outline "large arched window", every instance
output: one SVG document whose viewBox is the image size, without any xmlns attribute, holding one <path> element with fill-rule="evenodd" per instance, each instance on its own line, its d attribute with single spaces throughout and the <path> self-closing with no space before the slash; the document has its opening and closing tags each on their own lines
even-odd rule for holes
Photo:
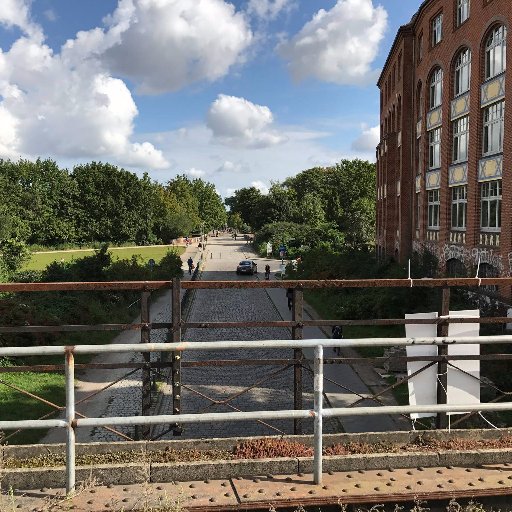
<svg viewBox="0 0 512 512">
<path fill-rule="evenodd" d="M 455 64 L 455 92 L 454 90 L 455 96 L 463 94 L 470 89 L 471 63 L 471 52 L 467 47 L 459 52 Z"/>
<path fill-rule="evenodd" d="M 501 25 L 494 28 L 491 32 L 486 41 L 485 48 L 485 79 L 491 78 L 505 71 L 506 67 L 506 41 L 507 31 L 505 26 Z"/>
<path fill-rule="evenodd" d="M 430 109 L 433 109 L 441 105 L 442 101 L 442 91 L 443 73 L 440 68 L 436 68 L 433 72 L 431 76 L 430 83 L 429 106 Z"/>
</svg>

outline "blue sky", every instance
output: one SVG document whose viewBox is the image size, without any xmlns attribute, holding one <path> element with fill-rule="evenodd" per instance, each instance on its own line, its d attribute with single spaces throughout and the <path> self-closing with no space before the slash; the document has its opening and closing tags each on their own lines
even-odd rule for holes
<svg viewBox="0 0 512 512">
<path fill-rule="evenodd" d="M 272 183 L 314 166 L 332 164 L 344 158 L 362 157 L 373 161 L 379 122 L 379 95 L 375 83 L 399 26 L 407 22 L 420 5 L 420 0 L 150 0 L 0 0 L 0 158 L 52 158 L 65 167 L 93 160 L 110 162 L 139 173 L 148 172 L 153 179 L 163 183 L 180 173 L 213 182 L 222 196 L 230 195 L 237 188 L 254 185 L 264 192 Z"/>
</svg>

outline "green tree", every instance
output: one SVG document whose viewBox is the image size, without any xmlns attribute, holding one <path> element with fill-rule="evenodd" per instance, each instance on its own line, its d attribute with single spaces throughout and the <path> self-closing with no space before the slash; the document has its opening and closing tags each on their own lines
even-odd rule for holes
<svg viewBox="0 0 512 512">
<path fill-rule="evenodd" d="M 245 224 L 249 225 L 251 229 L 256 230 L 268 222 L 268 203 L 265 196 L 255 187 L 238 189 L 233 196 L 226 198 L 225 203 L 230 209 L 230 214 L 238 213 Z"/>
<path fill-rule="evenodd" d="M 325 222 L 325 214 L 322 202 L 322 200 L 317 193 L 309 192 L 304 195 L 301 202 L 301 207 L 297 215 L 303 224 L 308 224 L 314 227 L 316 227 Z"/>
<path fill-rule="evenodd" d="M 201 223 L 204 223 L 204 229 L 208 231 L 215 228 L 219 228 L 225 225 L 227 220 L 227 213 L 221 197 L 216 191 L 214 184 L 204 182 L 202 179 L 195 179 L 192 183 L 192 189 L 198 201 L 198 211 Z"/>
<path fill-rule="evenodd" d="M 291 222 L 298 217 L 298 213 L 297 194 L 294 188 L 278 183 L 272 183 L 267 198 L 268 205 L 266 223 L 277 222 Z"/>
</svg>

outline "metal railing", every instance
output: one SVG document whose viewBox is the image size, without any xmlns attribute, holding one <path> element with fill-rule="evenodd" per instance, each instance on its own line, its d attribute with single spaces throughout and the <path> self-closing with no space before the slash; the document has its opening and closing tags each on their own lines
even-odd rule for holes
<svg viewBox="0 0 512 512">
<path fill-rule="evenodd" d="M 75 490 L 75 429 L 81 427 L 132 425 L 148 426 L 176 422 L 176 415 L 136 416 L 96 418 L 77 418 L 75 413 L 74 356 L 80 354 L 95 354 L 139 352 L 143 354 L 154 352 L 175 352 L 180 354 L 184 351 L 229 350 L 240 348 L 245 350 L 291 348 L 314 349 L 314 406 L 312 410 L 283 410 L 217 413 L 183 414 L 179 416 L 180 423 L 195 423 L 277 419 L 314 419 L 314 482 L 319 485 L 322 481 L 322 444 L 323 418 L 362 415 L 362 416 L 394 414 L 502 411 L 512 410 L 512 402 L 469 405 L 441 404 L 422 406 L 390 406 L 354 408 L 350 407 L 323 409 L 323 350 L 327 347 L 367 347 L 429 345 L 447 346 L 457 344 L 512 344 L 512 336 L 488 336 L 484 337 L 386 338 L 333 340 L 329 339 L 289 340 L 263 340 L 253 343 L 237 341 L 161 343 L 107 345 L 45 346 L 36 347 L 0 348 L 0 357 L 11 357 L 61 355 L 65 356 L 66 414 L 63 420 L 34 420 L 0 421 L 0 429 L 35 429 L 66 428 L 66 490 L 68 494 Z"/>
<path fill-rule="evenodd" d="M 449 323 L 503 324 L 512 321 L 508 317 L 474 318 L 454 318 L 449 316 L 450 302 L 450 287 L 511 286 L 512 278 L 460 278 L 454 279 L 419 279 L 284 281 L 182 281 L 176 278 L 171 281 L 76 283 L 14 283 L 0 284 L 0 292 L 105 291 L 138 291 L 141 295 L 140 303 L 141 321 L 130 324 L 67 325 L 34 325 L 0 326 L 0 334 L 139 330 L 142 343 L 133 345 L 90 345 L 13 348 L 0 348 L 0 357 L 37 356 L 65 354 L 64 364 L 0 367 L 0 373 L 16 371 L 66 371 L 66 407 L 59 406 L 23 390 L 11 387 L 54 408 L 53 412 L 35 420 L 0 422 L 0 430 L 59 427 L 67 429 L 68 470 L 66 487 L 69 493 L 74 487 L 74 430 L 80 426 L 101 426 L 125 439 L 131 438 L 111 428 L 118 425 L 140 425 L 146 427 L 163 423 L 172 424 L 177 432 L 181 423 L 278 419 L 294 419 L 294 433 L 301 433 L 300 422 L 306 418 L 314 418 L 315 450 L 315 481 L 321 481 L 321 443 L 322 421 L 323 417 L 376 414 L 409 414 L 415 412 L 437 413 L 437 428 L 446 428 L 446 412 L 455 412 L 457 406 L 446 406 L 446 374 L 450 361 L 466 359 L 491 360 L 512 360 L 512 354 L 488 354 L 477 356 L 455 356 L 447 354 L 447 344 L 456 341 L 447 337 Z M 181 368 L 208 365 L 228 366 L 256 364 L 261 365 L 280 365 L 294 368 L 293 397 L 295 410 L 243 412 L 221 413 L 181 414 Z M 398 357 L 404 361 L 426 361 L 423 368 L 369 397 L 364 397 L 340 383 L 324 379 L 354 394 L 360 398 L 346 408 L 322 410 L 323 363 L 374 364 L 385 362 L 386 357 L 365 358 L 359 357 L 323 358 L 323 347 L 404 346 L 419 343 L 434 343 L 440 346 L 438 356 Z M 304 320 L 303 290 L 354 288 L 389 288 L 441 288 L 443 292 L 439 318 L 427 319 Z M 222 321 L 189 322 L 182 315 L 181 290 L 226 289 L 247 289 L 294 288 L 292 320 L 226 322 Z M 132 368 L 125 378 L 138 369 L 142 369 L 142 415 L 122 418 L 86 418 L 75 407 L 109 387 L 112 383 L 75 403 L 73 382 L 75 368 L 118 368 Z M 330 327 L 334 325 L 385 326 L 407 324 L 436 324 L 438 337 L 419 340 L 392 338 L 365 340 L 302 340 L 304 326 Z M 440 383 L 437 405 L 425 407 L 398 406 L 394 407 L 384 406 L 380 397 L 433 365 L 437 365 Z M 293 341 L 281 340 L 255 342 L 237 341 L 215 342 L 182 342 L 183 329 L 240 328 L 270 327 L 291 329 Z M 183 361 L 182 351 L 217 350 L 222 348 L 251 350 L 262 348 L 289 348 L 294 350 L 293 359 L 245 359 L 222 361 Z M 170 368 L 172 380 L 172 415 L 150 415 L 150 373 Z M 75 354 L 99 354 L 108 352 L 138 352 L 144 355 L 144 362 L 74 364 Z M 312 371 L 305 365 L 302 350 L 315 347 L 314 376 L 314 406 L 312 410 L 302 410 L 302 371 Z M 172 317 L 171 322 L 150 322 L 150 292 L 171 289 Z M 496 411 L 512 409 L 508 403 L 502 404 L 490 403 L 472 407 L 465 404 L 460 411 L 471 413 L 451 424 L 454 425 L 475 412 L 490 410 Z M 512 343 L 512 336 L 462 338 L 459 343 Z M 149 343 L 151 330 L 168 329 L 168 343 Z M 171 362 L 156 362 L 149 359 L 150 352 L 171 353 Z M 380 407 L 353 408 L 366 398 Z M 501 395 L 494 400 L 510 399 L 511 393 L 494 387 Z M 52 414 L 59 411 L 65 414 L 65 420 L 46 419 Z M 143 428 L 145 439 L 149 429 Z"/>
</svg>

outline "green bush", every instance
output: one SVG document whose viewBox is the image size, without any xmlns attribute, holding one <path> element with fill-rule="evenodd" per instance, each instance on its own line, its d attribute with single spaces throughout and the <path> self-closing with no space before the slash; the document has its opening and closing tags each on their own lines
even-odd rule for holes
<svg viewBox="0 0 512 512">
<path fill-rule="evenodd" d="M 140 293 L 135 291 L 71 291 L 67 292 L 33 292 L 5 295 L 0 298 L 0 315 L 3 325 L 41 325 L 123 323 L 131 321 L 135 312 L 127 307 L 139 298 Z M 139 256 L 133 256 L 129 259 L 112 261 L 108 247 L 104 245 L 92 255 L 69 262 L 52 262 L 43 272 L 24 272 L 16 276 L 18 281 L 31 282 L 128 281 L 168 280 L 182 276 L 181 257 L 171 249 L 152 270 Z M 23 346 L 68 343 L 69 335 L 54 333 L 0 335 L 0 346 Z M 74 333 L 73 338 L 75 344 L 82 339 L 86 342 L 93 340 L 100 340 L 106 336 L 88 333 L 84 334 Z"/>
<path fill-rule="evenodd" d="M 342 233 L 335 228 L 333 224 L 329 223 L 325 223 L 315 226 L 290 222 L 275 222 L 264 226 L 256 233 L 254 244 L 259 254 L 266 255 L 266 245 L 270 240 L 273 250 L 273 256 L 278 257 L 280 244 L 284 244 L 287 248 L 287 258 L 295 259 L 297 257 L 310 250 L 320 249 L 329 251 L 342 248 L 344 237 Z"/>
</svg>

